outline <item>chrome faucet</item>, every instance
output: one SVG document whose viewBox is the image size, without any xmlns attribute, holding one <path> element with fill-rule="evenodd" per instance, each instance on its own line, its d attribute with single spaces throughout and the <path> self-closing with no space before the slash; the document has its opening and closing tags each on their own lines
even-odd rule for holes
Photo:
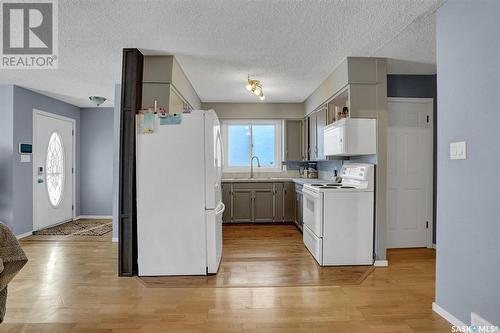
<svg viewBox="0 0 500 333">
<path fill-rule="evenodd" d="M 250 178 L 254 178 L 254 174 L 253 163 L 254 159 L 257 159 L 257 164 L 259 169 L 261 167 L 260 165 L 260 161 L 258 157 L 254 155 L 251 159 L 251 167 Z"/>
</svg>

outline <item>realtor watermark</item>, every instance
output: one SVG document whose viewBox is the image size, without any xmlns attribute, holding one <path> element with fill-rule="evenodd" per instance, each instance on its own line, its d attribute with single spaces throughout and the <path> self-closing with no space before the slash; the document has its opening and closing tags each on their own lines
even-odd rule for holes
<svg viewBox="0 0 500 333">
<path fill-rule="evenodd" d="M 499 332 L 499 328 L 496 326 L 490 325 L 492 326 L 484 325 L 472 325 L 470 326 L 452 326 L 451 332 L 470 333 L 490 333 Z"/>
<path fill-rule="evenodd" d="M 58 69 L 58 5 L 57 0 L 0 0 L 0 15 L 2 22 L 0 61 L 0 69 Z"/>
</svg>

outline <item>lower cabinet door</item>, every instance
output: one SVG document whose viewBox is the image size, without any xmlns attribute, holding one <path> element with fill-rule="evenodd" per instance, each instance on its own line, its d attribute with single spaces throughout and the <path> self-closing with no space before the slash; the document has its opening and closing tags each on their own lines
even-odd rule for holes
<svg viewBox="0 0 500 333">
<path fill-rule="evenodd" d="M 284 197 L 284 221 L 291 222 L 297 221 L 296 220 L 296 206 L 295 187 L 293 183 L 286 183 L 285 182 L 283 191 Z"/>
<path fill-rule="evenodd" d="M 253 210 L 254 222 L 274 222 L 274 213 L 275 208 L 274 201 L 274 194 L 272 189 L 267 190 L 254 190 L 254 199 Z"/>
<path fill-rule="evenodd" d="M 222 200 L 226 208 L 225 209 L 223 213 L 222 219 L 224 223 L 228 223 L 232 222 L 232 203 L 231 205 L 232 197 L 232 188 L 230 183 L 222 183 Z"/>
<path fill-rule="evenodd" d="M 232 197 L 232 208 L 233 222 L 252 222 L 252 212 L 253 192 L 250 190 L 240 190 L 234 189 Z"/>
<path fill-rule="evenodd" d="M 303 194 L 300 192 L 296 192 L 296 222 L 300 230 L 304 229 L 303 228 Z"/>
</svg>

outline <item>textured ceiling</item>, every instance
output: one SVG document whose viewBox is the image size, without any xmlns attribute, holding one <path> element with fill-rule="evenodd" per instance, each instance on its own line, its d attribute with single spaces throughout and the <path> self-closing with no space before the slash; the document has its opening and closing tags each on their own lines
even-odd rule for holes
<svg viewBox="0 0 500 333">
<path fill-rule="evenodd" d="M 149 54 L 175 54 L 202 101 L 233 102 L 255 102 L 259 100 L 244 89 L 247 73 L 262 81 L 268 102 L 302 102 L 332 71 L 347 56 L 383 56 L 395 59 L 395 66 L 401 60 L 433 66 L 435 58 L 433 13 L 445 0 L 385 0 L 289 1 L 195 0 L 175 1 L 59 0 L 59 69 L 50 71 L 28 71 L 0 70 L 0 83 L 12 83 L 42 92 L 79 106 L 90 106 L 88 95 L 101 95 L 110 99 L 108 106 L 113 104 L 114 84 L 120 82 L 121 68 L 121 52 L 123 47 L 136 47 Z M 406 71 L 399 66 L 397 71 Z"/>
</svg>

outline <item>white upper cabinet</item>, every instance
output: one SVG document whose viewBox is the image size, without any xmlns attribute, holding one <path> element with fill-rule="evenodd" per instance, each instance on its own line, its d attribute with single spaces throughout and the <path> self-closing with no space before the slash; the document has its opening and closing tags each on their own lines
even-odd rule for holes
<svg viewBox="0 0 500 333">
<path fill-rule="evenodd" d="M 346 156 L 367 155 L 376 154 L 376 119 L 352 118 L 348 118 L 339 120 L 327 126 L 324 131 L 324 152 L 325 156 Z"/>
</svg>

